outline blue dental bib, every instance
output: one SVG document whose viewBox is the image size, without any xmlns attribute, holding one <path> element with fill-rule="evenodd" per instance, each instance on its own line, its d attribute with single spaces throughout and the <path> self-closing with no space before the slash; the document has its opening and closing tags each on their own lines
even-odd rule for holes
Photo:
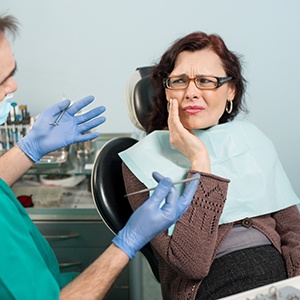
<svg viewBox="0 0 300 300">
<path fill-rule="evenodd" d="M 277 211 L 299 203 L 299 199 L 293 190 L 271 141 L 256 127 L 250 122 L 243 120 L 234 120 L 228 123 L 217 125 L 205 130 L 195 130 L 194 132 L 203 142 L 207 148 L 211 159 L 211 173 L 230 180 L 227 198 L 219 224 L 225 224 L 249 217 L 253 217 Z M 169 144 L 169 131 L 154 131 L 130 148 L 118 154 L 122 160 L 141 182 L 149 188 L 157 184 L 151 176 L 153 171 L 157 171 L 175 181 L 186 178 L 188 170 L 191 166 L 189 160 Z M 185 187 L 181 185 L 180 192 Z"/>
</svg>

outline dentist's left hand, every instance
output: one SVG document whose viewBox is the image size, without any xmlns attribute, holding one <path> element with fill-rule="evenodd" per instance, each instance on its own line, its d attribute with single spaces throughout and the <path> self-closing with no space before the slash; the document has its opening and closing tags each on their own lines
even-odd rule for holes
<svg viewBox="0 0 300 300">
<path fill-rule="evenodd" d="M 199 178 L 198 180 L 191 181 L 186 187 L 182 195 L 179 197 L 177 189 L 173 187 L 170 179 L 162 176 L 157 172 L 153 172 L 153 178 L 159 183 L 151 197 L 145 202 L 133 213 L 124 227 L 119 231 L 117 236 L 113 239 L 113 243 L 125 252 L 132 260 L 137 252 L 146 244 L 157 235 L 165 230 L 175 223 L 184 213 L 188 208 L 196 191 L 200 179 L 200 174 L 194 174 L 193 177 Z M 161 207 L 161 203 L 165 198 L 165 203 Z"/>
<path fill-rule="evenodd" d="M 94 96 L 88 96 L 76 102 L 69 107 L 70 103 L 70 100 L 65 100 L 58 103 L 47 109 L 41 113 L 28 134 L 17 143 L 18 147 L 35 162 L 48 153 L 59 149 L 70 144 L 78 142 L 82 142 L 96 138 L 100 135 L 98 132 L 87 132 L 101 124 L 107 119 L 103 116 L 99 116 L 106 110 L 104 106 L 97 107 L 83 114 L 75 116 L 75 114 L 88 105 L 94 100 Z M 57 126 L 52 125 L 60 114 L 65 108 L 66 110 Z"/>
</svg>

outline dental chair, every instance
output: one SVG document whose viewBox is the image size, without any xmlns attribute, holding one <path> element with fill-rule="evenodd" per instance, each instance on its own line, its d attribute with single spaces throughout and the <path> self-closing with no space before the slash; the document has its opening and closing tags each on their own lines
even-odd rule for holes
<svg viewBox="0 0 300 300">
<path fill-rule="evenodd" d="M 152 100 L 154 93 L 154 89 L 151 84 L 149 75 L 150 73 L 151 67 L 143 67 L 137 69 L 129 78 L 127 82 L 126 89 L 126 102 L 128 114 L 131 121 L 135 127 L 143 131 L 145 125 L 146 117 L 151 110 L 152 104 Z"/>
<path fill-rule="evenodd" d="M 130 137 L 117 137 L 107 142 L 100 150 L 97 156 L 93 167 L 91 181 L 91 189 L 93 198 L 97 209 L 102 219 L 109 229 L 115 234 L 123 228 L 133 212 L 126 197 L 123 196 L 126 194 L 122 172 L 122 160 L 117 154 L 133 145 L 138 141 Z M 151 108 L 151 99 L 153 92 L 148 76 L 150 67 L 146 67 L 137 70 L 129 79 L 127 83 L 127 107 L 130 118 L 133 124 L 142 131 L 145 117 Z M 157 261 L 152 251 L 150 243 L 148 243 L 140 250 L 147 260 L 156 279 L 159 281 L 159 277 Z"/>
</svg>

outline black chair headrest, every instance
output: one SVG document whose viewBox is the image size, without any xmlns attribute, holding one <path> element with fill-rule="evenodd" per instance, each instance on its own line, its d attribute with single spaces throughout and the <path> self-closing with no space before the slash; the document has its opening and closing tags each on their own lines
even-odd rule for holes
<svg viewBox="0 0 300 300">
<path fill-rule="evenodd" d="M 152 67 L 144 67 L 140 68 L 137 68 L 135 72 L 130 76 L 127 82 L 126 91 L 126 101 L 128 114 L 131 121 L 138 129 L 144 130 L 146 118 L 152 108 L 152 104 L 154 93 L 154 89 L 151 82 L 150 77 L 150 71 Z"/>
</svg>

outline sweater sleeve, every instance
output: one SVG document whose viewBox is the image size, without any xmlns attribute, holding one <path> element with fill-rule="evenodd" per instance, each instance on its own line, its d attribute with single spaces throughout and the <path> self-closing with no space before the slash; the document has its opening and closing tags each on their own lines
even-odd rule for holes
<svg viewBox="0 0 300 300">
<path fill-rule="evenodd" d="M 281 238 L 281 245 L 282 253 L 284 257 L 288 273 L 288 277 L 291 277 L 300 275 L 300 215 L 297 206 L 292 206 L 285 209 L 279 211 L 273 214 L 273 217 L 276 221 L 276 229 L 279 234 Z"/>
<path fill-rule="evenodd" d="M 203 278 L 208 274 L 214 255 L 214 249 L 216 248 L 218 229 L 218 224 L 226 199 L 229 180 L 211 174 L 201 173 L 200 183 L 189 208 L 177 222 L 172 236 L 168 236 L 167 230 L 160 234 L 150 242 L 155 249 L 170 266 L 179 273 L 192 279 L 198 280 Z M 123 173 L 127 194 L 145 187 L 124 164 L 123 166 Z M 133 210 L 136 210 L 144 201 L 148 199 L 149 194 L 143 195 L 134 195 L 128 198 Z M 191 176 L 198 171 L 190 170 L 188 176 Z"/>
</svg>

